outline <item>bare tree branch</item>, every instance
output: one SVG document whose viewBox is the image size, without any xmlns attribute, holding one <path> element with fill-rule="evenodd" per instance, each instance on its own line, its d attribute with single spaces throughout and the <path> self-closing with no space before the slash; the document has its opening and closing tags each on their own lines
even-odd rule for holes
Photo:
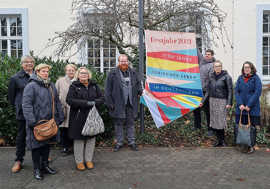
<svg viewBox="0 0 270 189">
<path fill-rule="evenodd" d="M 131 57 L 135 57 L 135 55 L 138 50 L 138 31 L 139 27 L 138 12 L 138 0 L 73 0 L 72 5 L 72 12 L 76 15 L 73 24 L 68 27 L 66 31 L 56 33 L 54 37 L 50 40 L 48 46 L 57 45 L 58 48 L 56 49 L 55 54 L 59 56 L 64 56 L 68 51 L 77 46 L 80 48 L 79 42 L 82 38 L 85 39 L 93 37 L 100 39 L 108 40 L 116 45 L 120 52 L 129 54 Z M 225 45 L 225 37 L 229 41 L 228 35 L 224 26 L 224 22 L 226 15 L 213 0 L 144 0 L 144 29 L 156 30 L 179 31 L 191 31 L 196 32 L 200 36 L 207 47 L 217 44 L 215 40 L 220 39 L 223 45 Z"/>
</svg>

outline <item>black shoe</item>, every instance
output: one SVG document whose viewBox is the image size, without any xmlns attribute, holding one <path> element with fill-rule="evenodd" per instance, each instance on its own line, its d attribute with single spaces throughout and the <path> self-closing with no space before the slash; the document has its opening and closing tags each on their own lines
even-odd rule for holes
<svg viewBox="0 0 270 189">
<path fill-rule="evenodd" d="M 218 142 L 214 144 L 213 147 L 221 147 L 223 145 L 219 142 Z"/>
<path fill-rule="evenodd" d="M 118 144 L 116 144 L 113 150 L 114 152 L 118 152 L 122 146 Z"/>
<path fill-rule="evenodd" d="M 49 167 L 48 164 L 45 166 L 43 166 L 42 171 L 44 174 L 49 174 L 53 175 L 57 173 L 57 171 Z"/>
<path fill-rule="evenodd" d="M 137 145 L 136 144 L 132 144 L 128 146 L 132 149 L 130 150 L 137 151 L 138 151 Z"/>
<path fill-rule="evenodd" d="M 40 169 L 34 169 L 34 178 L 37 180 L 43 180 L 43 176 Z"/>
<path fill-rule="evenodd" d="M 216 147 L 226 147 L 226 145 L 224 141 L 218 141 L 217 143 L 212 146 Z"/>
<path fill-rule="evenodd" d="M 62 148 L 64 149 L 60 152 L 64 155 L 62 156 L 67 156 L 73 153 L 70 152 L 72 151 L 67 148 Z"/>
</svg>

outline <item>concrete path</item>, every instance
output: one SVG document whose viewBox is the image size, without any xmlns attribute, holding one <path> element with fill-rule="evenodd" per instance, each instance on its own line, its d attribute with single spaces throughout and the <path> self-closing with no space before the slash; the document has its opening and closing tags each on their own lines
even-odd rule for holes
<svg viewBox="0 0 270 189">
<path fill-rule="evenodd" d="M 53 161 L 51 165 L 59 171 L 57 175 L 46 175 L 43 181 L 36 181 L 33 177 L 32 172 L 31 153 L 27 152 L 24 168 L 20 173 L 12 174 L 11 169 L 13 162 L 15 152 L 15 148 L 0 148 L 0 189 L 8 189 L 12 188 L 21 189 L 47 188 L 66 189 L 168 189 L 249 189 L 270 189 L 270 153 L 263 150 L 256 151 L 256 153 L 249 155 L 241 153 L 232 148 L 225 148 L 221 149 L 211 148 L 194 148 L 190 149 L 184 148 L 163 148 L 149 147 L 141 148 L 139 152 L 130 151 L 127 147 L 118 152 L 112 152 L 111 149 L 96 149 L 94 159 L 95 169 L 80 172 L 75 169 L 75 163 L 72 155 L 63 158 L 61 154 L 58 150 L 52 150 L 51 154 Z"/>
</svg>

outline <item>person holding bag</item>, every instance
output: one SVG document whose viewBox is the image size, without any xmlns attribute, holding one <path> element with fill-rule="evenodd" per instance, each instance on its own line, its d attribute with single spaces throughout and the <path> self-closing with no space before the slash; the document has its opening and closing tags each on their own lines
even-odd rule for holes
<svg viewBox="0 0 270 189">
<path fill-rule="evenodd" d="M 86 169 L 86 167 L 89 169 L 93 169 L 94 165 L 92 161 L 95 145 L 95 136 L 88 136 L 82 135 L 82 131 L 85 126 L 90 111 L 94 108 L 100 106 L 104 102 L 104 98 L 98 85 L 91 79 L 92 75 L 90 71 L 85 67 L 80 67 L 77 71 L 76 76 L 77 80 L 72 83 L 69 89 L 66 100 L 67 104 L 70 106 L 70 110 L 69 129 L 68 133 L 70 138 L 74 140 L 74 154 L 77 170 L 82 171 Z"/>
<path fill-rule="evenodd" d="M 27 147 L 32 151 L 32 158 L 34 169 L 34 177 L 38 180 L 43 180 L 43 173 L 52 174 L 56 174 L 56 171 L 50 167 L 48 160 L 50 149 L 48 143 L 50 139 L 54 134 L 51 132 L 57 132 L 57 125 L 61 124 L 64 119 L 64 115 L 60 101 L 54 84 L 50 82 L 49 73 L 51 66 L 46 64 L 39 64 L 35 69 L 36 75 L 32 74 L 30 78 L 30 83 L 26 86 L 24 90 L 22 104 L 23 112 L 26 122 L 26 131 L 27 135 L 26 140 Z M 42 125 L 47 128 L 45 133 L 41 131 L 45 129 L 38 129 Z"/>
<path fill-rule="evenodd" d="M 242 69 L 242 73 L 239 77 L 236 83 L 235 91 L 236 103 L 236 124 L 238 124 L 241 116 L 241 125 L 245 125 L 250 127 L 250 137 L 251 143 L 248 149 L 247 153 L 251 153 L 255 151 L 254 147 L 256 143 L 256 126 L 260 126 L 260 98 L 262 90 L 262 83 L 259 77 L 256 73 L 256 68 L 252 63 L 247 61 L 243 64 Z M 238 128 L 240 127 L 235 127 L 235 144 L 237 140 Z"/>
</svg>

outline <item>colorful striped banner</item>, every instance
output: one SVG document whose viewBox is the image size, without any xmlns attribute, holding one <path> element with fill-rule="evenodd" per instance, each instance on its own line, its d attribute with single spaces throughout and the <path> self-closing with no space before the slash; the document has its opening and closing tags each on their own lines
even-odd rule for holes
<svg viewBox="0 0 270 189">
<path fill-rule="evenodd" d="M 153 31 L 145 30 L 146 52 L 146 76 L 147 76 L 144 93 L 141 98 L 141 103 L 148 107 L 155 123 L 158 128 L 167 124 L 179 118 L 189 112 L 197 108 L 199 105 L 203 96 L 201 85 L 198 61 L 196 45 L 196 37 L 194 33 L 165 32 L 159 31 Z"/>
</svg>

